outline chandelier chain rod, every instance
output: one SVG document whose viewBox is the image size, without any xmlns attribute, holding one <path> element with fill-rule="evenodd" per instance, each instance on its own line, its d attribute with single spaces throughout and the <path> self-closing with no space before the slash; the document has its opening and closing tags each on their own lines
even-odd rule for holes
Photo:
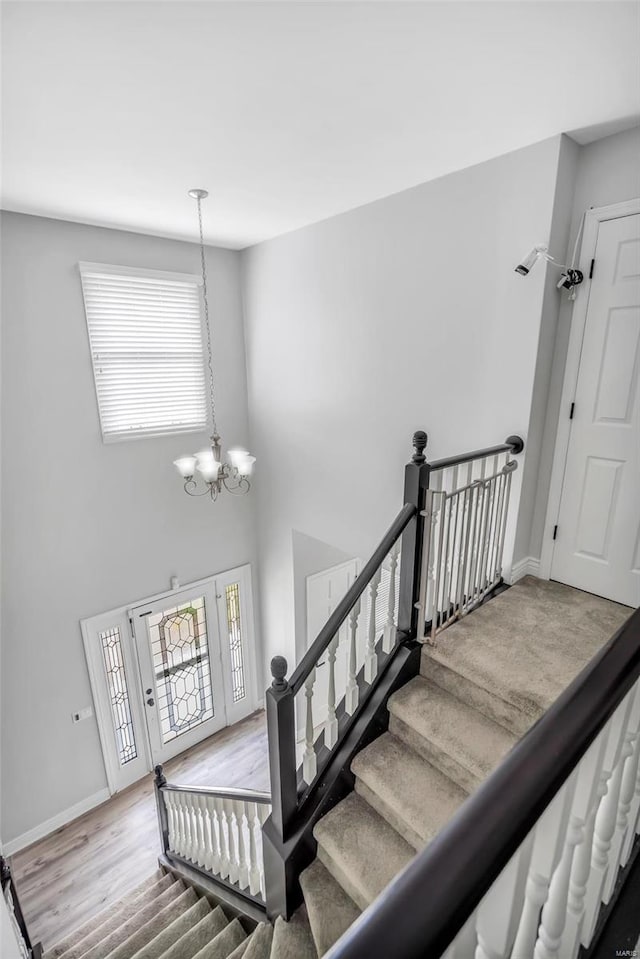
<svg viewBox="0 0 640 959">
<path fill-rule="evenodd" d="M 201 265 L 203 285 L 203 296 L 207 341 L 208 354 L 207 359 L 209 378 L 209 387 L 212 422 L 213 433 L 214 437 L 218 436 L 214 395 L 214 378 L 212 360 L 212 341 L 209 314 L 207 280 L 206 262 L 203 231 L 203 225 L 201 205 L 201 198 L 197 196 L 197 203 L 199 226 Z"/>
</svg>

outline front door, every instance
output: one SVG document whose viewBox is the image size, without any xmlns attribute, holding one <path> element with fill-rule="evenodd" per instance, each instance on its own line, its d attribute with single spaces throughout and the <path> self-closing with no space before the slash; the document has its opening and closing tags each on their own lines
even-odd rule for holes
<svg viewBox="0 0 640 959">
<path fill-rule="evenodd" d="M 640 602 L 640 213 L 603 221 L 599 224 L 593 274 L 591 281 L 563 485 L 551 566 L 551 578 L 634 607 Z"/>
<path fill-rule="evenodd" d="M 194 589 L 181 591 L 167 598 L 133 608 L 130 612 L 135 637 L 153 765 L 162 763 L 225 726 L 226 718 L 220 639 L 216 611 L 216 596 L 214 584 L 210 583 Z"/>
</svg>

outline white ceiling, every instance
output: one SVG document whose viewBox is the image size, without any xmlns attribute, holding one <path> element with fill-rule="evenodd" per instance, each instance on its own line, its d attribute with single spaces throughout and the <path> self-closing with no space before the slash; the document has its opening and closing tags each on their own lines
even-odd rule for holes
<svg viewBox="0 0 640 959">
<path fill-rule="evenodd" d="M 638 4 L 622 2 L 213 2 L 3 2 L 3 206 L 8 209 L 157 234 L 190 238 L 195 236 L 194 204 L 185 194 L 193 186 L 207 187 L 212 195 L 204 209 L 207 240 L 237 249 L 556 134 L 619 121 L 639 112 Z"/>
</svg>

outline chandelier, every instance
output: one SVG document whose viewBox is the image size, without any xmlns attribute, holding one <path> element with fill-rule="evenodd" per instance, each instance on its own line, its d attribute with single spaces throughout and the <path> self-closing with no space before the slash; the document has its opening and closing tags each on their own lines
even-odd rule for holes
<svg viewBox="0 0 640 959">
<path fill-rule="evenodd" d="M 184 481 L 184 491 L 191 496 L 209 495 L 215 501 L 223 489 L 234 494 L 245 494 L 250 488 L 250 476 L 256 459 L 247 450 L 239 448 L 228 450 L 229 462 L 223 461 L 221 439 L 217 428 L 214 395 L 214 381 L 212 363 L 212 351 L 208 301 L 206 265 L 202 220 L 201 201 L 208 196 L 208 191 L 201 189 L 189 190 L 189 196 L 197 201 L 202 279 L 202 291 L 204 307 L 208 355 L 209 397 L 212 426 L 211 445 L 191 456 L 183 456 L 173 462 Z"/>
</svg>

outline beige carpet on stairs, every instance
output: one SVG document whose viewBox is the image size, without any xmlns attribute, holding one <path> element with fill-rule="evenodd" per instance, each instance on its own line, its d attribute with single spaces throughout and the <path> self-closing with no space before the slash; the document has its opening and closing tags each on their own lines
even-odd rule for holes
<svg viewBox="0 0 640 959">
<path fill-rule="evenodd" d="M 630 609 L 561 585 L 527 577 L 441 634 L 436 647 L 424 647 L 419 675 L 389 697 L 389 730 L 361 751 L 352 762 L 356 789 L 316 824 L 317 857 L 299 878 L 305 902 L 288 922 L 260 923 L 249 936 L 238 919 L 229 920 L 220 906 L 215 907 L 169 875 L 157 873 L 49 951 L 44 959 L 316 959 L 323 956 L 381 891 L 442 828 L 465 799 L 496 767 L 522 734 L 533 724 L 630 614 Z"/>
</svg>

